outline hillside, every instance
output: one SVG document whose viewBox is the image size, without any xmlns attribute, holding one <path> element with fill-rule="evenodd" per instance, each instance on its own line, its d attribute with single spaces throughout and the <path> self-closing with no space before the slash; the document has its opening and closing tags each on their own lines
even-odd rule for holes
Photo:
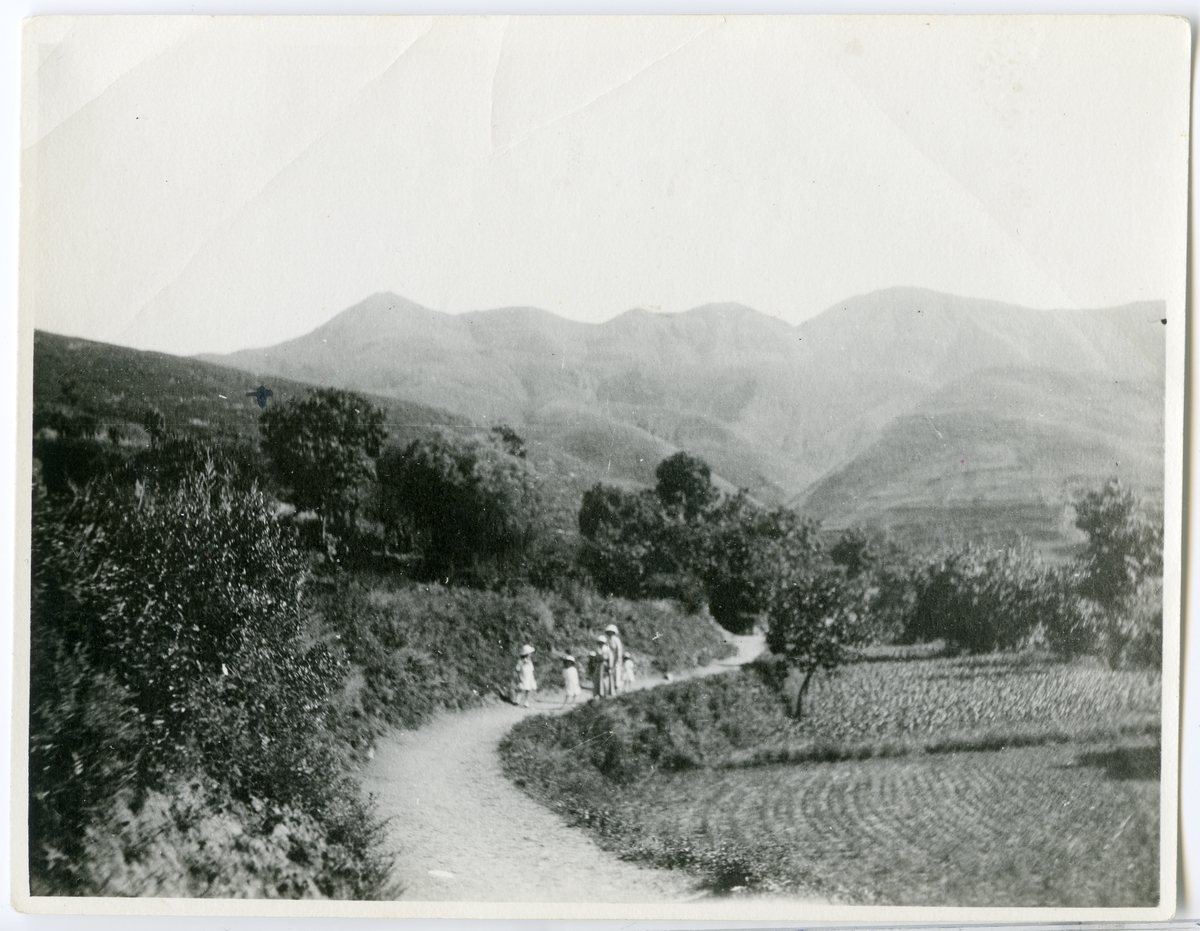
<svg viewBox="0 0 1200 931">
<path fill-rule="evenodd" d="M 449 316 L 390 295 L 374 295 L 297 341 L 211 360 L 184 359 L 40 333 L 35 338 L 35 405 L 50 402 L 68 379 L 101 417 L 136 423 L 151 404 L 189 431 L 219 438 L 256 442 L 258 408 L 245 392 L 265 382 L 280 401 L 317 383 L 359 389 L 386 409 L 394 443 L 438 427 L 464 431 L 506 422 L 521 432 L 546 483 L 553 525 L 572 535 L 579 496 L 595 481 L 652 484 L 657 463 L 681 447 L 707 459 L 721 481 L 748 489 L 764 503 L 796 502 L 834 528 L 854 523 L 891 527 L 912 539 L 1033 537 L 1051 549 L 1069 544 L 1061 509 L 1071 489 L 1115 473 L 1160 503 L 1164 350 L 1158 303 L 1095 311 L 1036 311 L 905 288 L 855 297 L 794 328 L 737 304 L 710 305 L 672 316 L 634 310 L 599 325 L 576 323 L 530 307 Z"/>
<path fill-rule="evenodd" d="M 796 503 L 832 528 L 860 525 L 888 529 L 897 536 L 921 547 L 966 540 L 1012 543 L 1022 536 L 1052 556 L 1066 555 L 1077 536 L 1065 518 L 1065 507 L 1073 493 L 1116 475 L 1161 512 L 1163 493 L 1163 387 L 1161 382 L 1123 382 L 1093 374 L 1052 372 L 1045 369 L 1008 367 L 976 373 L 942 389 L 908 415 L 896 418 L 870 448 L 818 483 Z"/>
<path fill-rule="evenodd" d="M 34 334 L 33 400 L 35 410 L 58 399 L 68 384 L 82 403 L 106 423 L 139 424 L 144 410 L 156 406 L 164 415 L 170 427 L 225 442 L 258 442 L 260 407 L 247 393 L 264 383 L 274 392 L 273 402 L 304 395 L 312 385 L 274 375 L 244 371 L 199 360 L 137 350 L 39 331 Z M 433 407 L 398 399 L 374 396 L 370 399 L 386 410 L 389 433 L 398 438 L 432 427 L 460 428 L 469 422 L 464 418 Z"/>
<path fill-rule="evenodd" d="M 157 407 L 172 429 L 223 444 L 238 444 L 258 448 L 260 407 L 246 393 L 263 383 L 275 393 L 269 404 L 305 395 L 313 384 L 269 374 L 249 372 L 205 361 L 127 348 L 39 331 L 34 334 L 33 396 L 35 412 L 64 399 L 64 388 L 78 399 L 78 405 L 95 414 L 102 426 L 121 425 L 127 436 L 137 437 L 144 410 Z M 613 480 L 602 469 L 536 435 L 527 435 L 529 456 L 545 479 L 545 503 L 548 523 L 570 538 L 577 533 L 576 518 L 582 491 L 603 479 Z M 368 393 L 367 398 L 385 410 L 389 444 L 402 444 L 435 430 L 469 434 L 478 428 L 468 418 L 435 407 Z M 647 439 L 645 456 L 650 481 L 662 447 Z"/>
</svg>

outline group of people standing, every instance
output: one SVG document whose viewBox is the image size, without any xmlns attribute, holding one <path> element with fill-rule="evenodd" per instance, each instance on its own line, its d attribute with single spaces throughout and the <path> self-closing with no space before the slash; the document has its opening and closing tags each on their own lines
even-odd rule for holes
<svg viewBox="0 0 1200 931">
<path fill-rule="evenodd" d="M 634 664 L 632 655 L 625 650 L 616 625 L 611 623 L 602 635 L 597 636 L 597 648 L 589 652 L 588 661 L 588 671 L 593 687 L 593 696 L 599 698 L 611 697 L 632 686 L 634 681 Z"/>
<path fill-rule="evenodd" d="M 610 623 L 603 634 L 597 636 L 597 647 L 588 653 L 587 670 L 594 698 L 611 697 L 632 687 L 635 681 L 634 658 L 624 647 L 617 626 Z M 514 702 L 519 706 L 528 708 L 532 692 L 538 690 L 532 656 L 536 649 L 527 643 L 521 650 L 516 672 Z M 578 665 L 574 655 L 564 654 L 562 660 L 565 691 L 564 703 L 576 703 L 582 693 Z"/>
</svg>

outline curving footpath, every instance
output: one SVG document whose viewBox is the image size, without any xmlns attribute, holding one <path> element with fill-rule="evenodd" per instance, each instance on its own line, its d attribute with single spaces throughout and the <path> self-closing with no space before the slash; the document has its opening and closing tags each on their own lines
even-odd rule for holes
<svg viewBox="0 0 1200 931">
<path fill-rule="evenodd" d="M 556 713 L 562 710 L 562 692 L 538 692 L 530 711 L 498 703 L 461 713 L 445 715 L 417 731 L 396 732 L 381 739 L 362 779 L 364 790 L 375 796 L 379 814 L 389 820 L 389 839 L 400 852 L 394 872 L 406 900 L 476 902 L 582 902 L 667 903 L 703 898 L 694 880 L 682 873 L 638 866 L 601 849 L 583 830 L 571 826 L 513 786 L 503 774 L 496 746 L 514 724 L 533 712 Z M 724 671 L 750 661 L 764 649 L 762 636 L 725 635 L 737 648 L 737 655 L 695 670 L 672 681 Z M 665 684 L 662 679 L 639 682 L 635 689 Z"/>
</svg>

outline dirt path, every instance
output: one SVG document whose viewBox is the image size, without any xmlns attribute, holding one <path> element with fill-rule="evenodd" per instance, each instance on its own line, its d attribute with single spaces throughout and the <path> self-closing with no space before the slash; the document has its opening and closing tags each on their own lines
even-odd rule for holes
<svg viewBox="0 0 1200 931">
<path fill-rule="evenodd" d="M 562 710 L 561 691 L 538 692 L 532 712 L 505 704 L 494 704 L 463 713 L 446 715 L 420 730 L 396 733 L 381 740 L 374 758 L 363 774 L 363 788 L 376 797 L 380 815 L 390 818 L 390 840 L 401 851 L 394 874 L 404 888 L 403 898 L 420 901 L 615 902 L 677 902 L 702 897 L 694 881 L 682 873 L 639 867 L 600 849 L 583 830 L 571 827 L 512 785 L 501 771 L 497 743 L 514 724 L 534 712 L 555 713 Z M 762 636 L 726 636 L 738 649 L 737 655 L 675 678 L 687 678 L 724 671 L 753 659 L 763 648 Z M 663 679 L 639 681 L 638 688 L 665 684 Z"/>
</svg>

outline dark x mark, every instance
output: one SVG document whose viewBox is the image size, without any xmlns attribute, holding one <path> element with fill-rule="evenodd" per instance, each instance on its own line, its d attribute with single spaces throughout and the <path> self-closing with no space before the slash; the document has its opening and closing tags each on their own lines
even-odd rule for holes
<svg viewBox="0 0 1200 931">
<path fill-rule="evenodd" d="M 252 392 L 247 392 L 247 396 L 255 399 L 261 408 L 265 408 L 267 399 L 273 396 L 273 391 L 261 385 Z"/>
</svg>

